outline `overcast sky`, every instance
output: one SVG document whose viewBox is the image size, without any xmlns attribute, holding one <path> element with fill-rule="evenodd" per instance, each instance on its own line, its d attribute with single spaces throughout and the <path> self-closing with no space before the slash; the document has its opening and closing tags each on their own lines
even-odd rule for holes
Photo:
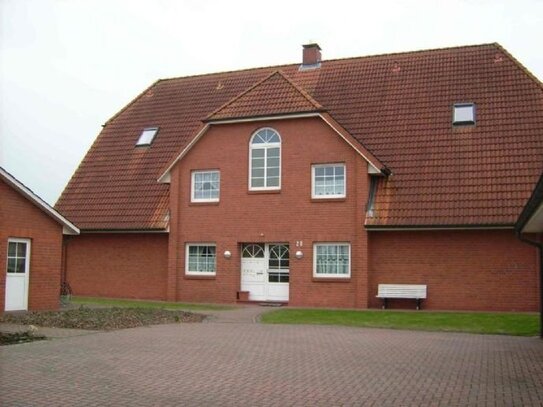
<svg viewBox="0 0 543 407">
<path fill-rule="evenodd" d="M 543 1 L 499 0 L 427 1 L 325 1 L 151 0 L 146 1 L 126 0 L 0 0 L 0 165 L 53 205 L 100 130 L 103 123 L 156 79 L 276 64 L 301 62 L 301 44 L 317 41 L 322 48 L 324 59 L 338 58 L 491 42 L 499 42 L 539 78 L 543 80 Z"/>
</svg>

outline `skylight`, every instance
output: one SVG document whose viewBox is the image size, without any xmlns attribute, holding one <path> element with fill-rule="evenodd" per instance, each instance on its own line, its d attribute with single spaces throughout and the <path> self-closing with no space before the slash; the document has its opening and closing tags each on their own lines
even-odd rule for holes
<svg viewBox="0 0 543 407">
<path fill-rule="evenodd" d="M 158 131 L 158 127 L 153 127 L 151 128 L 145 128 L 142 132 L 140 136 L 136 145 L 137 146 L 146 146 L 150 145 L 153 141 Z"/>
<path fill-rule="evenodd" d="M 475 125 L 475 103 L 462 103 L 460 104 L 455 104 L 453 111 L 453 125 Z"/>
</svg>

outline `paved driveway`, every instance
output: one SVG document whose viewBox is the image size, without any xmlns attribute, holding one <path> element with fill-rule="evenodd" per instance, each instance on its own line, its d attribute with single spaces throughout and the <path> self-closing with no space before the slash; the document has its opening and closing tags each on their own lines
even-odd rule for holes
<svg viewBox="0 0 543 407">
<path fill-rule="evenodd" d="M 291 405 L 328 406 L 348 405 L 403 406 L 413 405 L 450 406 L 484 405 L 499 406 L 543 405 L 543 342 L 536 338 L 524 338 L 317 326 L 291 326 L 263 325 L 232 320 L 199 324 L 167 325 L 72 337 L 0 348 L 0 406 L 35 406 L 194 406 L 287 406 Z"/>
</svg>

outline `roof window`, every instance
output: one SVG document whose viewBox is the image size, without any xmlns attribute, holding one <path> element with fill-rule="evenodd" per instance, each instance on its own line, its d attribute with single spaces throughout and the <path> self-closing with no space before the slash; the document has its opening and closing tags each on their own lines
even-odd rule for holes
<svg viewBox="0 0 543 407">
<path fill-rule="evenodd" d="M 136 146 L 147 146 L 151 145 L 159 129 L 158 127 L 151 127 L 149 128 L 145 128 L 142 132 L 136 144 Z"/>
<path fill-rule="evenodd" d="M 476 120 L 475 117 L 475 103 L 459 103 L 454 105 L 453 112 L 453 125 L 457 126 L 468 125 L 475 125 Z"/>
</svg>

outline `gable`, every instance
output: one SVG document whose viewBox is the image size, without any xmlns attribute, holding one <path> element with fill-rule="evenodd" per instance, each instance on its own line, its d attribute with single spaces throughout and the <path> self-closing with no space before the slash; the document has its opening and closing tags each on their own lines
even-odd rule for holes
<svg viewBox="0 0 543 407">
<path fill-rule="evenodd" d="M 288 202 L 294 216 L 295 200 L 300 199 L 299 205 L 307 205 L 307 211 L 321 211 L 322 201 L 318 205 L 318 209 L 311 205 L 312 165 L 337 163 L 346 165 L 348 191 L 347 198 L 353 204 L 346 204 L 350 208 L 359 208 L 354 204 L 357 194 L 366 196 L 368 177 L 359 173 L 365 169 L 366 162 L 353 148 L 346 143 L 325 123 L 318 116 L 288 120 L 267 120 L 256 122 L 241 122 L 218 126 L 211 126 L 195 145 L 171 170 L 171 194 L 176 204 L 172 204 L 172 216 L 176 211 L 175 206 L 180 206 L 177 212 L 188 210 L 187 206 L 194 206 L 196 213 L 202 214 L 201 203 L 195 201 L 191 195 L 192 183 L 192 176 L 195 172 L 218 171 L 220 182 L 216 188 L 220 190 L 214 205 L 220 208 L 210 208 L 208 203 L 205 212 L 207 217 L 213 218 L 212 211 L 229 214 L 229 218 L 238 219 L 237 211 L 250 211 L 257 225 L 258 217 L 262 217 L 262 205 L 276 207 L 281 213 L 280 203 Z M 251 181 L 252 163 L 250 157 L 252 148 L 261 148 L 260 144 L 252 144 L 253 137 L 264 129 L 272 130 L 280 141 L 273 148 L 279 149 L 279 182 L 276 188 L 254 188 Z M 333 202 L 331 208 L 344 208 L 336 203 L 335 207 Z M 270 197 L 270 189 L 275 191 Z M 250 224 L 247 218 L 244 223 Z"/>
<path fill-rule="evenodd" d="M 0 185 L 2 192 L 0 195 L 0 216 L 9 216 L 10 219 L 5 218 L 1 222 L 13 222 L 18 220 L 20 222 L 27 222 L 29 218 L 35 218 L 36 213 L 45 218 L 51 222 L 56 222 L 62 229 L 63 234 L 74 235 L 80 232 L 78 228 L 40 198 L 0 166 Z"/>
</svg>

